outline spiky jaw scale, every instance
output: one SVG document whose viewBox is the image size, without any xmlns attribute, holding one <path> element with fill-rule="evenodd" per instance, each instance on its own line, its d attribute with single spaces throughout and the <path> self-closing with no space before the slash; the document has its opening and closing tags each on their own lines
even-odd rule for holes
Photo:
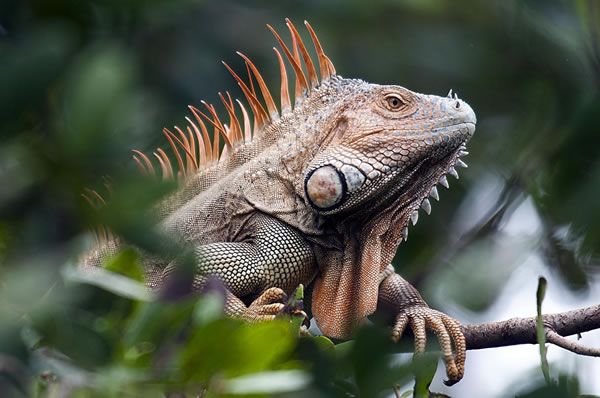
<svg viewBox="0 0 600 398">
<path fill-rule="evenodd" d="M 416 225 L 419 218 L 419 210 L 424 210 L 428 216 L 431 214 L 432 208 L 430 198 L 440 201 L 437 184 L 449 189 L 449 184 L 447 175 L 451 175 L 457 180 L 459 177 L 456 167 L 460 167 L 465 168 L 469 166 L 460 158 L 469 154 L 466 150 L 466 141 L 460 144 L 459 146 L 440 162 L 436 163 L 435 167 L 430 167 L 430 177 L 425 180 L 432 182 L 422 188 L 413 201 L 408 204 L 405 209 L 406 214 L 411 215 L 408 217 L 403 217 L 403 221 L 401 225 L 395 226 L 402 231 L 400 240 L 397 243 L 408 240 L 408 229 L 409 225 Z M 471 136 L 475 129 L 475 125 L 473 123 L 469 128 Z"/>
</svg>

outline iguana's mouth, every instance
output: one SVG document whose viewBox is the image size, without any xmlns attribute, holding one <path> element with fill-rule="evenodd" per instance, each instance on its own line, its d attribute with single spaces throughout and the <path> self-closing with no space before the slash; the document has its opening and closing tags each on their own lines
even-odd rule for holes
<svg viewBox="0 0 600 398">
<path fill-rule="evenodd" d="M 429 181 L 435 181 L 435 184 L 429 186 L 423 191 L 424 193 L 417 197 L 407 208 L 410 212 L 410 217 L 402 226 L 402 236 L 399 243 L 403 240 L 407 240 L 408 236 L 408 226 L 412 223 L 413 227 L 417 223 L 420 209 L 424 210 L 428 215 L 431 213 L 431 202 L 429 198 L 439 201 L 439 195 L 437 187 L 438 184 L 449 189 L 449 184 L 447 174 L 459 180 L 458 167 L 467 168 L 467 164 L 460 158 L 469 154 L 466 150 L 466 141 L 459 145 L 456 149 L 435 165 L 435 167 L 431 168 L 432 172 Z M 472 135 L 475 128 L 475 123 L 466 123 Z"/>
</svg>

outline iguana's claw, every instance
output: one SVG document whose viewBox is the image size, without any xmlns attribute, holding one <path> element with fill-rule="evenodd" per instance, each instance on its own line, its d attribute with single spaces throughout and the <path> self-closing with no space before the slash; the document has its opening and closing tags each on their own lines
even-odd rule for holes
<svg viewBox="0 0 600 398">
<path fill-rule="evenodd" d="M 466 345 L 464 336 L 461 330 L 461 326 L 459 322 L 443 313 L 425 306 L 412 306 L 400 311 L 396 318 L 395 324 L 392 333 L 392 339 L 396 342 L 400 339 L 407 325 L 410 325 L 415 338 L 415 355 L 420 355 L 425 352 L 426 342 L 426 330 L 428 329 L 434 332 L 437 336 L 441 349 L 442 356 L 446 366 L 446 373 L 449 379 L 443 382 L 447 385 L 452 385 L 459 381 L 463 377 L 466 354 Z M 454 345 L 456 355 L 453 356 L 452 345 Z"/>
<path fill-rule="evenodd" d="M 313 335 L 309 332 L 309 328 L 307 326 L 303 325 L 302 325 L 299 330 L 299 335 L 304 337 L 311 336 Z"/>
<path fill-rule="evenodd" d="M 264 291 L 259 297 L 254 300 L 248 308 L 250 314 L 248 317 L 250 321 L 257 322 L 265 321 L 274 319 L 276 315 L 280 313 L 284 308 L 288 298 L 286 293 L 281 288 L 273 287 Z"/>
</svg>

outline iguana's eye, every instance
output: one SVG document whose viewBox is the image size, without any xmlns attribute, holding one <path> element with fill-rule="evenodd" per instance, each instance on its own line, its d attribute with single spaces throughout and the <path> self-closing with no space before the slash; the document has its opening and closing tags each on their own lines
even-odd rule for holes
<svg viewBox="0 0 600 398">
<path fill-rule="evenodd" d="M 394 94 L 388 94 L 385 99 L 387 105 L 390 110 L 394 111 L 402 109 L 406 104 L 405 103 L 400 97 Z"/>
</svg>

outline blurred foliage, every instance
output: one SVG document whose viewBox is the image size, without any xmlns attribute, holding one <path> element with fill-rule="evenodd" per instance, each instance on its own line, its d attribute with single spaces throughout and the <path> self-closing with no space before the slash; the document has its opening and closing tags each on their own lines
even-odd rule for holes
<svg viewBox="0 0 600 398">
<path fill-rule="evenodd" d="M 183 391 L 192 396 L 272 395 L 287 396 L 382 396 L 391 394 L 392 386 L 410 381 L 412 370 L 406 365 L 394 365 L 390 358 L 391 347 L 385 329 L 373 326 L 360 330 L 354 341 L 335 345 L 325 338 L 298 338 L 295 326 L 284 321 L 250 326 L 221 316 L 222 297 L 217 289 L 197 298 L 151 301 L 144 291 L 135 253 L 124 252 L 107 264 L 108 271 L 89 279 L 71 266 L 90 241 L 89 227 L 101 222 L 144 249 L 162 253 L 174 248 L 154 235 L 145 214 L 151 205 L 172 187 L 149 182 L 138 176 L 130 156 L 132 148 L 149 149 L 161 144 L 160 127 L 181 123 L 188 104 L 197 104 L 203 98 L 216 104 L 218 91 L 238 89 L 219 61 L 242 67 L 233 50 L 242 50 L 259 65 L 267 81 L 278 82 L 278 70 L 271 48 L 275 44 L 263 24 L 268 23 L 282 31 L 284 17 L 311 22 L 340 74 L 380 83 L 402 84 L 416 91 L 444 95 L 451 86 L 477 110 L 479 130 L 470 144 L 470 167 L 434 207 L 434 214 L 411 229 L 411 240 L 402 246 L 394 262 L 407 278 L 426 288 L 426 296 L 433 305 L 440 296 L 451 297 L 471 310 L 483 310 L 492 302 L 510 273 L 528 255 L 535 252 L 576 291 L 584 291 L 597 274 L 600 242 L 600 134 L 600 6 L 596 0 L 550 1 L 403 0 L 303 2 L 281 1 L 3 0 L 0 4 L 0 396 L 160 396 Z M 511 216 L 529 201 L 540 224 L 534 234 L 509 236 L 504 229 Z M 568 375 L 553 384 L 515 392 L 520 396 L 579 396 L 577 375 Z M 101 212 L 93 211 L 80 195 L 88 186 L 103 192 L 106 175 L 114 188 L 109 206 Z M 417 391 L 431 380 L 420 380 Z"/>
</svg>

